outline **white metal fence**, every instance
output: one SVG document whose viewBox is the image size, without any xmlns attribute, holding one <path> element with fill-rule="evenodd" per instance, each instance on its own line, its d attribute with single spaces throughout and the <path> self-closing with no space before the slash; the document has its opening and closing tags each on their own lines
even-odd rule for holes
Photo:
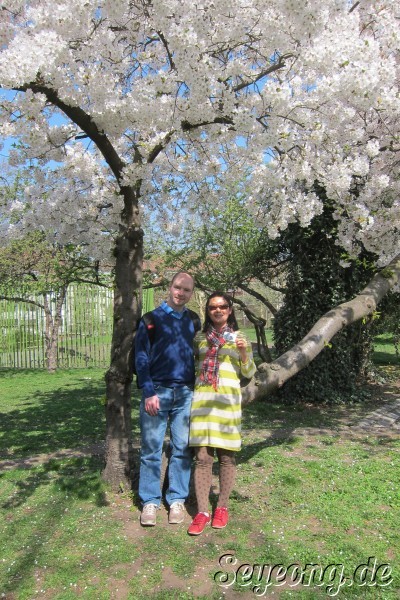
<svg viewBox="0 0 400 600">
<path fill-rule="evenodd" d="M 93 285 L 74 284 L 69 286 L 67 296 L 62 308 L 62 319 L 58 340 L 57 363 L 59 368 L 104 367 L 109 366 L 113 316 L 113 290 Z M 35 305 L 20 301 L 0 300 L 0 368 L 15 368 L 28 369 L 45 367 L 45 319 L 44 310 Z M 153 289 L 143 295 L 143 310 L 150 310 L 153 306 Z M 8 294 L 15 296 L 21 294 Z"/>
</svg>

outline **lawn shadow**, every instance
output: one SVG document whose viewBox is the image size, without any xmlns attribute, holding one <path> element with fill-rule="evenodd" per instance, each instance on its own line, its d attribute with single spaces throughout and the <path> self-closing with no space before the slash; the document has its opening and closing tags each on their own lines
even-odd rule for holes
<svg viewBox="0 0 400 600">
<path fill-rule="evenodd" d="M 93 499 L 97 506 L 108 506 L 104 489 L 104 485 L 101 480 L 100 473 L 102 466 L 102 460 L 97 456 L 88 458 L 81 457 L 71 458 L 63 461 L 52 459 L 31 470 L 29 475 L 25 479 L 15 481 L 16 490 L 10 498 L 0 506 L 4 509 L 11 510 L 25 503 L 35 492 L 39 486 L 57 486 L 57 490 L 64 494 L 66 498 L 85 500 Z M 5 473 L 0 473 L 0 479 L 5 477 Z"/>
<path fill-rule="evenodd" d="M 105 415 L 103 398 L 105 394 L 105 382 L 94 379 L 92 380 L 82 380 L 78 386 L 75 382 L 71 384 L 66 383 L 57 389 L 49 391 L 43 391 L 37 390 L 18 401 L 14 410 L 1 414 L 1 426 L 2 434 L 1 438 L 0 455 L 2 459 L 15 459 L 29 455 L 46 454 L 65 448 L 75 448 L 103 440 L 105 435 Z"/>
<path fill-rule="evenodd" d="M 356 439 L 367 447 L 392 443 L 397 434 L 397 430 L 390 431 L 385 428 L 374 428 L 373 423 L 364 429 L 358 426 L 369 414 L 373 414 L 376 409 L 391 404 L 391 394 L 386 397 L 381 396 L 378 400 L 374 399 L 352 404 L 340 404 L 336 405 L 322 404 L 309 404 L 285 405 L 281 403 L 259 400 L 247 405 L 243 409 L 243 427 L 242 431 L 244 442 L 237 459 L 238 463 L 246 463 L 252 460 L 263 449 L 274 446 L 294 446 L 302 436 L 323 437 L 329 439 L 329 444 L 334 443 L 335 438 Z M 398 389 L 394 387 L 392 391 L 397 394 Z"/>
<path fill-rule="evenodd" d="M 391 353 L 383 350 L 374 350 L 373 360 L 376 365 L 400 365 L 400 357 L 396 354 Z"/>
<path fill-rule="evenodd" d="M 353 412 L 354 418 L 358 420 L 360 409 L 364 404 L 352 405 L 341 405 L 317 404 L 303 402 L 291 405 L 283 403 L 277 396 L 272 395 L 266 399 L 259 399 L 243 406 L 242 425 L 242 431 L 270 430 L 280 438 L 287 432 L 288 436 L 293 430 L 301 428 L 330 429 L 339 429 L 342 425 L 344 411 L 351 418 Z"/>
<path fill-rule="evenodd" d="M 26 518 L 32 512 L 32 525 L 27 536 L 23 538 L 24 542 L 18 550 L 17 556 L 8 569 L 7 580 L 2 591 L 5 597 L 18 597 L 18 590 L 24 586 L 24 581 L 30 579 L 39 563 L 45 561 L 48 550 L 48 541 L 57 537 L 65 514 L 72 510 L 77 500 L 89 502 L 98 507 L 108 506 L 103 483 L 100 476 L 100 462 L 98 457 L 90 458 L 75 458 L 62 462 L 53 459 L 30 471 L 27 478 L 14 480 L 15 491 L 0 507 L 8 511 L 7 528 L 7 537 L 11 540 L 21 538 L 20 528 L 26 528 Z M 39 509 L 36 501 L 29 507 L 29 500 L 33 498 L 38 487 L 48 487 L 48 495 L 39 495 L 43 500 Z M 0 478 L 6 477 L 4 472 Z M 21 507 L 22 511 L 16 511 Z"/>
</svg>

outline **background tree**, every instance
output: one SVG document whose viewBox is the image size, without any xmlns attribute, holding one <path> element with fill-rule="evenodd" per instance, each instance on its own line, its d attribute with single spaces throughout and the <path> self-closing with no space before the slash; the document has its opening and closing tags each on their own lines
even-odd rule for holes
<svg viewBox="0 0 400 600">
<path fill-rule="evenodd" d="M 59 332 L 62 320 L 62 309 L 70 283 L 89 283 L 99 285 L 106 285 L 106 275 L 99 272 L 99 265 L 90 261 L 72 244 L 62 247 L 56 244 L 50 244 L 43 232 L 32 232 L 21 239 L 13 241 L 4 247 L 0 247 L 0 298 L 13 301 L 32 304 L 43 309 L 45 317 L 45 349 L 46 365 L 49 372 L 54 372 L 57 368 L 57 355 Z"/>
<path fill-rule="evenodd" d="M 304 180 L 309 189 L 316 178 L 335 202 L 338 223 L 338 242 L 352 255 L 355 238 L 385 266 L 399 253 L 397 180 L 398 64 L 396 60 L 398 28 L 395 3 L 319 1 L 260 3 L 256 0 L 184 3 L 174 0 L 82 2 L 78 0 L 28 2 L 4 0 L 0 14 L 0 86 L 8 90 L 0 104 L 0 134 L 19 140 L 9 152 L 8 162 L 19 168 L 26 166 L 35 174 L 35 184 L 25 190 L 32 209 L 25 214 L 25 226 L 57 232 L 59 243 L 82 243 L 95 261 L 112 247 L 115 260 L 115 306 L 111 362 L 107 375 L 106 478 L 116 487 L 128 481 L 133 459 L 130 449 L 131 348 L 134 327 L 140 312 L 143 247 L 142 213 L 153 227 L 168 220 L 178 236 L 187 211 L 197 211 L 201 218 L 203 207 L 218 205 L 221 192 L 246 175 L 244 192 L 249 210 L 257 212 L 260 201 L 269 238 L 274 239 L 294 219 L 306 227 L 323 208 L 317 196 L 300 191 L 296 182 Z M 363 176 L 365 184 L 357 201 L 348 193 L 354 176 Z M 14 235 L 15 229 L 3 222 L 3 235 Z"/>
<path fill-rule="evenodd" d="M 249 213 L 245 198 L 232 191 L 226 200 L 221 199 L 220 207 L 210 207 L 205 221 L 198 223 L 196 219 L 188 223 L 178 242 L 165 240 L 164 259 L 157 264 L 157 270 L 161 272 L 167 267 L 178 267 L 192 273 L 198 287 L 207 293 L 217 290 L 224 290 L 231 294 L 232 300 L 246 316 L 254 327 L 257 338 L 259 354 L 264 360 L 272 360 L 267 344 L 265 332 L 266 320 L 261 316 L 260 311 L 255 311 L 237 292 L 245 292 L 263 305 L 273 316 L 276 312 L 274 295 L 283 293 L 285 261 L 279 253 L 278 241 L 269 239 L 265 228 Z"/>
</svg>

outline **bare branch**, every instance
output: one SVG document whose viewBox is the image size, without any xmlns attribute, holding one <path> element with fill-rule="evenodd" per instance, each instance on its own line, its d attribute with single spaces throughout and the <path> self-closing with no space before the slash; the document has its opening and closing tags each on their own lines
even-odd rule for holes
<svg viewBox="0 0 400 600">
<path fill-rule="evenodd" d="M 45 309 L 45 306 L 37 301 L 32 300 L 21 297 L 15 296 L 9 296 L 0 294 L 0 300 L 4 300 L 18 302 L 30 304 L 36 306 L 40 308 Z"/>
<path fill-rule="evenodd" d="M 277 311 L 276 307 L 269 302 L 267 298 L 266 298 L 261 294 L 244 284 L 238 284 L 238 287 L 250 295 L 251 295 L 257 299 L 267 307 L 274 316 L 277 312 Z"/>
<path fill-rule="evenodd" d="M 157 32 L 161 41 L 164 46 L 167 53 L 169 62 L 171 67 L 171 70 L 175 70 L 175 64 L 173 60 L 172 55 L 169 49 L 168 44 L 162 32 Z"/>
<path fill-rule="evenodd" d="M 357 8 L 360 3 L 358 0 L 349 10 L 349 14 L 350 14 Z"/>
<path fill-rule="evenodd" d="M 276 71 L 280 70 L 286 66 L 286 60 L 293 57 L 293 54 L 289 54 L 280 56 L 277 62 L 258 74 L 258 76 L 247 81 L 245 81 L 233 88 L 234 92 L 242 91 L 241 90 L 257 83 L 258 81 Z"/>
</svg>

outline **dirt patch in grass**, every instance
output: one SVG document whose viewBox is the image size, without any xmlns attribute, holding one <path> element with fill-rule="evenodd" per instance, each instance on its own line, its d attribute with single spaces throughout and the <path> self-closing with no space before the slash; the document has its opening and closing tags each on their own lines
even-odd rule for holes
<svg viewBox="0 0 400 600">
<path fill-rule="evenodd" d="M 144 528 L 140 524 L 140 510 L 132 506 L 132 500 L 127 496 L 117 496 L 109 494 L 110 507 L 116 520 L 122 522 L 124 532 L 128 540 L 136 546 L 141 546 L 141 540 L 158 537 L 160 529 L 171 528 L 175 530 L 182 528 L 186 529 L 190 523 L 195 509 L 194 505 L 186 505 L 187 511 L 184 523 L 177 525 L 168 525 L 168 511 L 163 504 L 157 514 L 157 526 Z M 215 589 L 215 585 L 208 574 L 216 567 L 215 561 L 203 560 L 201 564 L 197 565 L 190 577 L 180 575 L 174 572 L 172 568 L 166 563 L 159 574 L 159 581 L 151 588 L 154 594 L 161 592 L 174 594 L 178 591 L 199 596 L 210 597 Z M 151 555 L 146 554 L 143 558 L 138 558 L 126 574 L 125 583 L 134 577 L 138 580 L 142 579 L 145 588 L 147 579 L 152 559 Z M 212 539 L 213 529 L 201 535 L 201 540 L 194 538 L 192 552 L 196 555 L 196 543 L 208 544 Z M 121 586 L 123 582 L 114 580 L 110 588 L 110 592 L 115 591 L 115 586 L 122 590 Z M 122 598 L 128 597 L 127 592 L 119 597 Z M 119 598 L 112 594 L 111 598 Z M 166 554 L 165 560 L 169 559 Z"/>
</svg>

